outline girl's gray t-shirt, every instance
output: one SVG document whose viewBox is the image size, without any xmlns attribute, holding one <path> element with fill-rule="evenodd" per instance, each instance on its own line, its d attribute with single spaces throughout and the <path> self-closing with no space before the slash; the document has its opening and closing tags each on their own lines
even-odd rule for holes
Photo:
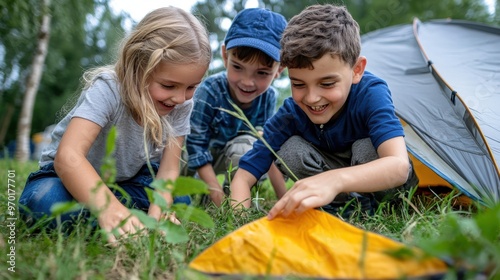
<svg viewBox="0 0 500 280">
<path fill-rule="evenodd" d="M 117 134 L 114 150 L 114 157 L 116 161 L 116 181 L 118 182 L 126 180 L 134 176 L 147 161 L 143 139 L 143 128 L 137 124 L 121 100 L 118 85 L 114 74 L 106 73 L 99 75 L 88 89 L 82 92 L 75 107 L 57 124 L 52 133 L 51 142 L 42 153 L 40 161 L 40 167 L 53 162 L 61 139 L 71 119 L 77 117 L 89 120 L 99 125 L 102 129 L 92 145 L 87 156 L 88 160 L 99 174 L 106 151 L 106 143 L 108 135 L 112 126 L 116 126 Z M 188 100 L 181 105 L 177 105 L 171 113 L 165 117 L 172 128 L 174 137 L 187 135 L 190 131 L 190 117 L 193 106 L 193 100 Z M 151 162 L 159 162 L 162 156 L 163 148 L 159 147 L 154 147 L 152 143 L 148 143 L 149 157 Z M 80 164 L 75 161 L 75 165 Z"/>
</svg>

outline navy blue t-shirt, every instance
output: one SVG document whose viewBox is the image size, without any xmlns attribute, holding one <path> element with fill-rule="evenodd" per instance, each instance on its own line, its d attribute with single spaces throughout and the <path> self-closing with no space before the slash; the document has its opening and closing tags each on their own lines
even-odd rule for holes
<svg viewBox="0 0 500 280">
<path fill-rule="evenodd" d="M 396 115 L 390 91 L 386 82 L 366 70 L 359 84 L 353 84 L 343 109 L 337 117 L 322 125 L 318 125 L 311 122 L 306 114 L 294 101 L 291 97 L 285 100 L 284 104 L 272 118 L 264 125 L 264 137 L 274 151 L 278 151 L 282 145 L 292 136 L 299 135 L 319 149 L 328 153 L 342 152 L 350 149 L 354 141 L 370 137 L 375 149 L 385 141 L 398 136 L 405 136 L 401 123 Z M 252 149 L 240 159 L 239 168 L 245 169 L 257 178 L 259 178 L 268 171 L 271 164 L 276 158 L 261 140 L 257 140 Z"/>
</svg>

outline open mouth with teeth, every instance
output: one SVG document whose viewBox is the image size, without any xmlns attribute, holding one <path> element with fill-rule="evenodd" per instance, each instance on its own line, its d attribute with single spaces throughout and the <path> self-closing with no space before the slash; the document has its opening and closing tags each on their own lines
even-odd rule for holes
<svg viewBox="0 0 500 280">
<path fill-rule="evenodd" d="M 171 108 L 175 106 L 176 105 L 170 105 L 166 103 L 162 102 L 159 102 L 166 107 L 167 107 Z"/>
<path fill-rule="evenodd" d="M 321 112 L 329 105 L 322 105 L 318 106 L 308 106 L 309 109 L 314 112 Z"/>
<path fill-rule="evenodd" d="M 245 95 L 250 95 L 254 93 L 256 91 L 254 90 L 245 90 L 241 88 L 239 88 L 240 92 Z"/>
<path fill-rule="evenodd" d="M 175 108 L 176 104 L 169 104 L 165 102 L 159 101 L 158 100 L 159 105 L 158 106 L 158 110 L 163 111 L 163 113 L 167 113 L 171 111 Z"/>
</svg>

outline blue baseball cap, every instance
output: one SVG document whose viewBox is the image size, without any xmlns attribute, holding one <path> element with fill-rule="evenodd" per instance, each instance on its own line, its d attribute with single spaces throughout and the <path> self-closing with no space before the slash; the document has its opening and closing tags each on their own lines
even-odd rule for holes
<svg viewBox="0 0 500 280">
<path fill-rule="evenodd" d="M 286 19 L 282 15 L 263 8 L 249 8 L 241 11 L 236 15 L 228 31 L 224 40 L 224 44 L 227 50 L 236 47 L 243 46 L 256 48 L 264 52 L 276 61 L 280 62 L 280 42 L 281 36 L 287 24 Z"/>
</svg>

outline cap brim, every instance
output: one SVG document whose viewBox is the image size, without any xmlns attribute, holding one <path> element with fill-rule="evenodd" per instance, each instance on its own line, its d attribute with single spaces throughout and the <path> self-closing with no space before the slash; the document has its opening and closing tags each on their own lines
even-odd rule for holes
<svg viewBox="0 0 500 280">
<path fill-rule="evenodd" d="M 265 41 L 259 39 L 253 38 L 237 38 L 230 40 L 226 45 L 226 49 L 228 50 L 235 47 L 239 47 L 243 46 L 255 48 L 260 50 L 268 55 L 276 61 L 279 62 L 280 60 L 280 49 L 269 43 Z"/>
</svg>

